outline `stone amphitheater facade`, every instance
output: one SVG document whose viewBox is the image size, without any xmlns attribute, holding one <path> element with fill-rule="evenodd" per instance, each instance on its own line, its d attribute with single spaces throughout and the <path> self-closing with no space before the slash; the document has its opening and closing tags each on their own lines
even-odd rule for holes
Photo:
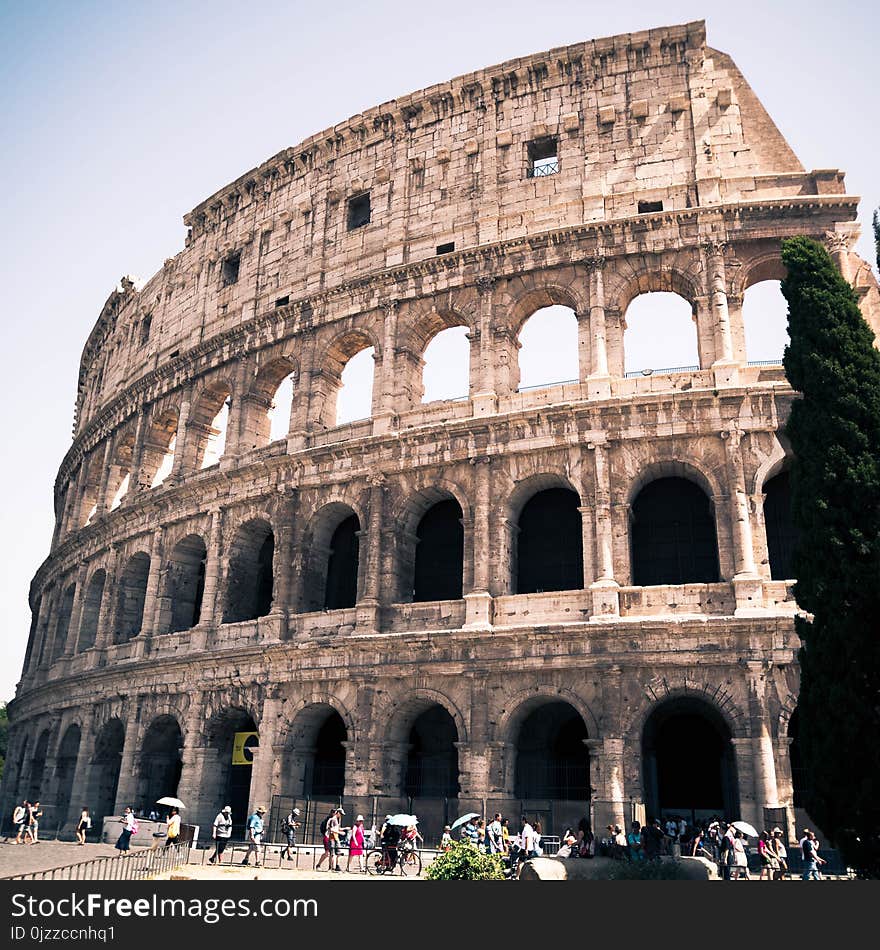
<svg viewBox="0 0 880 950">
<path fill-rule="evenodd" d="M 126 278 L 107 300 L 82 354 L 73 441 L 57 473 L 53 546 L 31 586 L 32 623 L 12 720 L 2 804 L 39 795 L 53 825 L 71 821 L 84 803 L 103 816 L 177 790 L 191 820 L 205 825 L 232 794 L 237 810 L 276 798 L 340 798 L 355 809 L 419 806 L 439 819 L 465 808 L 538 811 L 556 825 L 589 810 L 597 827 L 629 819 L 633 803 L 668 811 L 657 747 L 666 724 L 702 719 L 691 752 L 714 734 L 724 809 L 762 826 L 767 807 L 794 817 L 789 725 L 798 691 L 792 582 L 773 572 L 765 522 L 765 486 L 787 465 L 783 425 L 793 396 L 780 366 L 754 366 L 746 360 L 741 301 L 752 283 L 781 277 L 780 239 L 803 233 L 825 241 L 877 333 L 880 299 L 870 268 L 854 254 L 857 205 L 838 170 L 805 171 L 728 55 L 706 47 L 704 23 L 698 22 L 557 48 L 471 74 L 374 108 L 279 153 L 186 214 L 186 246 L 140 289 Z M 634 512 L 644 488 L 660 483 L 699 494 L 711 519 L 711 565 L 678 583 L 645 583 Z M 629 302 L 647 291 L 675 291 L 692 305 L 700 368 L 632 378 L 624 373 L 623 331 Z M 517 336 L 528 317 L 549 304 L 570 307 L 577 317 L 578 380 L 520 391 Z M 438 331 L 466 326 L 470 352 L 468 398 L 423 404 L 422 355 Z M 372 346 L 375 372 L 370 418 L 336 426 L 335 399 L 347 360 Z M 268 415 L 277 387 L 293 374 L 295 390 L 286 438 L 270 441 Z M 212 421 L 228 399 L 228 430 L 220 462 L 202 468 Z M 543 557 L 556 569 L 554 546 L 566 549 L 566 590 L 533 575 Z M 259 750 L 250 766 L 231 765 L 233 735 L 258 732 Z M 151 486 L 172 445 L 174 465 L 161 485 Z"/>
</svg>

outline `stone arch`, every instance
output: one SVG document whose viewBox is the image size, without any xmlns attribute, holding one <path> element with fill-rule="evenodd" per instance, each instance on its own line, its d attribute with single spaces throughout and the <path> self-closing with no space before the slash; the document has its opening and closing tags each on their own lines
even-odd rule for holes
<svg viewBox="0 0 880 950">
<path fill-rule="evenodd" d="M 239 525 L 230 544 L 224 596 L 223 623 L 250 621 L 267 615 L 271 610 L 273 599 L 275 537 L 270 522 L 263 518 L 252 518 Z"/>
<path fill-rule="evenodd" d="M 110 461 L 110 470 L 107 482 L 107 497 L 103 500 L 109 510 L 114 510 L 119 506 L 131 487 L 130 481 L 136 434 L 135 424 L 127 423 L 117 435 Z"/>
<path fill-rule="evenodd" d="M 632 256 L 614 260 L 612 267 L 607 268 L 604 277 L 605 308 L 624 314 L 634 298 L 642 294 L 657 292 L 673 293 L 685 299 L 696 310 L 698 299 L 704 294 L 698 271 L 700 266 L 698 260 L 684 263 L 674 260 Z"/>
<path fill-rule="evenodd" d="M 641 465 L 637 475 L 631 479 L 626 487 L 626 502 L 631 505 L 641 490 L 649 483 L 659 478 L 672 477 L 680 477 L 696 483 L 707 495 L 714 507 L 724 495 L 720 478 L 710 467 L 696 464 L 692 460 L 684 461 L 673 457 L 659 458 L 655 457 Z"/>
<path fill-rule="evenodd" d="M 79 513 L 79 522 L 75 527 L 80 528 L 90 523 L 95 515 L 100 501 L 99 495 L 103 474 L 103 463 L 104 447 L 102 443 L 85 456 L 81 464 L 81 471 L 85 471 L 85 476 L 82 483 Z"/>
<path fill-rule="evenodd" d="M 103 724 L 96 738 L 87 780 L 87 790 L 84 797 L 90 809 L 94 824 L 98 823 L 106 816 L 114 813 L 121 767 L 125 736 L 125 726 L 121 719 L 113 716 Z"/>
<path fill-rule="evenodd" d="M 183 463 L 185 471 L 196 471 L 214 464 L 225 454 L 228 436 L 231 432 L 229 410 L 234 386 L 229 379 L 222 375 L 203 382 L 193 397 L 189 419 L 187 423 L 186 450 L 188 456 Z"/>
<path fill-rule="evenodd" d="M 102 567 L 93 572 L 86 585 L 82 608 L 77 648 L 77 652 L 83 652 L 95 646 L 97 638 L 100 619 L 106 591 L 107 572 Z"/>
<path fill-rule="evenodd" d="M 299 365 L 295 357 L 279 349 L 274 349 L 268 353 L 260 354 L 264 358 L 262 364 L 256 371 L 248 391 L 244 395 L 241 409 L 242 417 L 238 425 L 240 436 L 239 450 L 243 452 L 262 447 L 275 440 L 286 438 L 290 428 L 290 419 L 299 379 Z M 282 407 L 276 405 L 282 388 L 287 386 L 290 378 L 290 406 L 285 404 L 286 418 L 274 419 L 274 414 Z"/>
<path fill-rule="evenodd" d="M 67 727 L 59 744 L 56 759 L 56 799 L 53 815 L 47 815 L 46 825 L 51 823 L 59 827 L 66 822 L 70 808 L 75 774 L 80 751 L 82 732 L 81 725 L 77 722 L 72 722 Z"/>
<path fill-rule="evenodd" d="M 315 366 L 320 367 L 320 373 L 313 378 L 312 397 L 315 421 L 328 429 L 337 426 L 337 402 L 342 383 L 342 373 L 352 358 L 364 350 L 373 348 L 373 360 L 377 363 L 381 360 L 381 347 L 370 327 L 360 327 L 345 330 L 326 343 L 323 349 L 316 354 Z M 373 396 L 376 390 L 374 372 L 373 379 Z"/>
<path fill-rule="evenodd" d="M 729 276 L 729 284 L 728 293 L 729 297 L 742 298 L 749 287 L 757 283 L 768 280 L 783 280 L 787 275 L 787 270 L 782 261 L 780 248 L 776 247 L 753 254 L 744 261 L 740 262 L 741 266 L 735 269 L 733 274 Z"/>
<path fill-rule="evenodd" d="M 149 723 L 140 742 L 136 807 L 147 813 L 152 810 L 160 797 L 176 795 L 182 770 L 184 741 L 178 716 L 167 713 L 158 713 Z"/>
<path fill-rule="evenodd" d="M 364 524 L 360 508 L 341 500 L 333 500 L 322 505 L 311 517 L 306 528 L 304 544 L 307 554 L 303 571 L 302 608 L 305 612 L 327 609 L 338 609 L 342 606 L 354 606 L 361 589 L 360 551 L 357 537 Z M 347 531 L 345 539 L 339 538 L 339 531 L 354 527 L 354 533 Z M 339 606 L 328 607 L 328 602 Z M 339 549 L 334 551 L 334 541 Z M 335 572 L 331 578 L 331 569 Z"/>
<path fill-rule="evenodd" d="M 175 455 L 179 448 L 176 444 L 176 439 L 179 416 L 179 409 L 175 406 L 166 406 L 161 408 L 155 407 L 144 443 L 141 462 L 140 483 L 142 487 L 158 487 L 171 472 Z"/>
<path fill-rule="evenodd" d="M 160 606 L 159 633 L 172 633 L 189 629 L 197 625 L 201 616 L 207 554 L 205 542 L 200 534 L 188 534 L 176 543 L 166 561 L 164 593 Z"/>
<path fill-rule="evenodd" d="M 527 281 L 531 285 L 518 290 L 512 289 L 507 296 L 507 323 L 514 336 L 518 338 L 525 324 L 536 311 L 549 307 L 558 306 L 569 308 L 578 316 L 589 313 L 589 303 L 585 294 L 573 280 L 570 285 L 560 281 L 547 280 L 539 276 Z"/>
<path fill-rule="evenodd" d="M 352 742 L 353 734 L 350 714 L 331 697 L 326 701 L 301 701 L 289 722 L 283 745 L 282 786 L 284 793 L 299 796 L 341 800 L 345 788 L 346 746 Z"/>
<path fill-rule="evenodd" d="M 142 550 L 130 556 L 120 576 L 118 595 L 117 621 L 114 633 L 114 643 L 124 643 L 140 634 L 143 626 L 147 587 L 151 562 L 151 556 Z"/>
<path fill-rule="evenodd" d="M 204 728 L 205 747 L 215 753 L 215 766 L 204 779 L 202 791 L 203 803 L 215 814 L 225 804 L 231 804 L 234 825 L 242 829 L 248 813 L 254 756 L 259 754 L 259 736 L 243 745 L 234 763 L 233 752 L 237 733 L 259 733 L 258 721 L 245 706 L 234 705 L 236 699 L 230 696 L 230 702 L 214 709 Z M 271 755 L 271 750 L 266 750 L 266 754 Z"/>
<path fill-rule="evenodd" d="M 425 402 L 465 398 L 470 394 L 474 365 L 478 360 L 477 348 L 470 345 L 475 333 L 466 317 L 454 311 L 443 311 L 431 310 L 411 331 L 412 349 L 401 348 L 396 351 L 397 390 L 403 405 L 413 406 Z M 436 345 L 450 350 L 449 340 L 444 343 L 438 342 L 441 335 L 456 337 L 452 344 L 456 358 L 461 358 L 461 365 L 454 365 L 450 362 L 438 366 L 436 355 L 433 361 L 430 352 Z M 461 383 L 461 388 L 436 394 L 438 386 L 438 371 L 442 371 L 442 375 L 447 381 L 447 385 Z M 430 380 L 434 393 L 428 393 Z M 463 339 L 459 340 L 462 335 L 453 331 L 463 331 Z"/>
<path fill-rule="evenodd" d="M 790 463 L 793 457 L 778 438 L 779 434 L 774 434 L 770 453 L 764 457 L 756 469 L 752 484 L 752 494 L 757 495 L 761 494 L 765 483 L 780 472 Z"/>
<path fill-rule="evenodd" d="M 579 694 L 568 687 L 560 686 L 550 689 L 542 688 L 536 685 L 531 685 L 513 692 L 505 698 L 502 707 L 497 714 L 494 735 L 498 741 L 505 743 L 514 743 L 516 735 L 524 720 L 531 712 L 543 703 L 562 701 L 572 706 L 582 718 L 590 738 L 601 738 L 599 723 L 589 703 Z"/>
<path fill-rule="evenodd" d="M 74 601 L 76 593 L 76 583 L 70 583 L 65 587 L 57 608 L 58 613 L 56 619 L 51 662 L 55 661 L 66 652 L 67 642 L 70 635 L 70 625 L 72 617 Z"/>
</svg>

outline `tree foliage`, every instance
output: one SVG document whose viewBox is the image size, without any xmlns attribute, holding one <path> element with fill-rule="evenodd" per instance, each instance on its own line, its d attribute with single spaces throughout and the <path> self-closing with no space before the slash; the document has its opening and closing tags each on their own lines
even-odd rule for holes
<svg viewBox="0 0 880 950">
<path fill-rule="evenodd" d="M 876 755 L 880 736 L 880 357 L 851 287 L 844 281 L 823 246 L 801 236 L 783 242 L 782 258 L 788 272 L 781 289 L 789 304 L 789 342 L 783 362 L 789 382 L 801 396 L 795 400 L 785 430 L 792 445 L 792 516 L 801 536 L 794 558 L 798 607 L 812 615 L 795 619 L 802 647 L 800 651 L 799 741 L 807 775 L 806 803 L 808 811 L 841 852 L 849 865 L 880 877 L 880 756 Z"/>
<path fill-rule="evenodd" d="M 425 873 L 429 880 L 504 880 L 504 868 L 503 857 L 499 854 L 484 854 L 467 842 L 458 842 L 453 845 L 451 849 L 437 856 L 428 867 Z"/>
</svg>

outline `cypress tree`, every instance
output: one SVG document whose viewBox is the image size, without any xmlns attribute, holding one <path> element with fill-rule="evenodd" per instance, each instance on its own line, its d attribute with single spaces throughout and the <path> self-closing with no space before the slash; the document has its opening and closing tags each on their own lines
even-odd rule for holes
<svg viewBox="0 0 880 950">
<path fill-rule="evenodd" d="M 790 385 L 799 393 L 785 428 L 792 445 L 792 516 L 801 536 L 794 557 L 797 604 L 812 616 L 795 618 L 800 640 L 799 742 L 807 777 L 806 808 L 848 863 L 870 877 L 880 877 L 880 356 L 852 291 L 821 244 L 801 236 L 783 242 L 782 259 L 788 271 L 781 289 L 788 302 L 789 340 L 783 362 Z"/>
</svg>

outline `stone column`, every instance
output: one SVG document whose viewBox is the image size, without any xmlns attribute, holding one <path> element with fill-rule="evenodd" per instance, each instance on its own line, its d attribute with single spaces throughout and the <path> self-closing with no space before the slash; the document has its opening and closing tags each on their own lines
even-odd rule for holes
<svg viewBox="0 0 880 950">
<path fill-rule="evenodd" d="M 280 634 L 281 639 L 287 639 L 287 622 L 291 608 L 290 595 L 292 578 L 293 538 L 295 521 L 298 504 L 298 493 L 296 489 L 285 488 L 283 496 L 279 501 L 276 510 L 276 538 L 274 562 L 273 600 L 271 607 L 272 613 L 280 614 L 282 618 Z"/>
<path fill-rule="evenodd" d="M 396 416 L 395 400 L 396 396 L 395 357 L 398 317 L 398 302 L 394 300 L 386 300 L 381 303 L 383 314 L 383 337 L 381 359 L 378 363 L 378 378 L 374 378 L 372 407 L 373 423 L 373 435 L 380 435 L 393 430 Z"/>
<path fill-rule="evenodd" d="M 223 550 L 222 528 L 223 516 L 222 508 L 217 507 L 210 510 L 210 523 L 205 570 L 205 578 L 199 622 L 199 626 L 209 628 L 222 622 L 222 604 L 220 612 L 216 609 Z"/>
<path fill-rule="evenodd" d="M 88 569 L 86 564 L 81 564 L 77 574 L 75 593 L 68 630 L 63 653 L 64 658 L 76 654 L 79 635 L 79 630 L 84 602 L 85 590 L 85 582 Z"/>
<path fill-rule="evenodd" d="M 586 261 L 589 271 L 589 297 L 590 301 L 589 320 L 589 328 L 591 336 L 591 360 L 588 381 L 590 398 L 609 398 L 611 393 L 607 346 L 607 335 L 604 290 L 603 274 L 606 258 L 601 255 Z"/>
<path fill-rule="evenodd" d="M 138 501 L 138 494 L 150 486 L 142 484 L 142 474 L 144 447 L 149 424 L 149 413 L 145 406 L 138 412 L 136 432 L 132 452 L 131 467 L 129 485 L 129 489 L 122 501 L 123 506 L 130 505 Z"/>
<path fill-rule="evenodd" d="M 748 737 L 734 737 L 732 741 L 736 766 L 740 804 L 740 817 L 761 830 L 763 823 L 763 814 L 755 795 L 756 784 L 755 779 L 755 769 L 756 763 L 752 738 Z"/>
<path fill-rule="evenodd" d="M 118 588 L 119 580 L 119 544 L 110 544 L 110 562 L 106 570 L 106 576 L 96 635 L 95 646 L 96 650 L 105 650 L 112 642 L 112 635 L 114 630 L 119 599 L 119 592 Z"/>
<path fill-rule="evenodd" d="M 82 526 L 86 512 L 82 512 L 87 479 L 88 459 L 85 453 L 80 463 L 80 467 L 77 476 L 73 500 L 70 510 L 70 518 L 67 528 L 67 532 L 71 533 L 76 531 Z"/>
<path fill-rule="evenodd" d="M 141 632 L 142 636 L 157 635 L 160 618 L 159 604 L 160 606 L 159 590 L 164 552 L 163 547 L 163 528 L 159 527 L 153 533 L 150 551 L 150 564 L 146 589 Z"/>
<path fill-rule="evenodd" d="M 583 566 L 583 587 L 587 591 L 596 578 L 594 562 L 594 513 L 592 508 L 584 506 L 579 506 L 578 511 L 581 517 Z"/>
<path fill-rule="evenodd" d="M 779 803 L 773 742 L 770 734 L 766 696 L 766 671 L 763 663 L 751 661 L 747 663 L 747 677 L 750 725 L 754 763 L 756 805 L 762 817 L 764 808 L 779 808 Z M 763 827 L 763 820 L 759 827 Z"/>
<path fill-rule="evenodd" d="M 140 725 L 136 717 L 136 705 L 133 697 L 129 699 L 124 741 L 120 766 L 120 771 L 115 804 L 113 811 L 115 815 L 120 815 L 127 806 L 135 807 L 139 778 L 138 774 Z"/>
<path fill-rule="evenodd" d="M 596 540 L 596 567 L 599 577 L 589 586 L 592 593 L 592 612 L 595 617 L 619 617 L 619 586 L 614 576 L 613 549 L 613 531 L 611 509 L 611 491 L 607 443 L 590 443 L 594 455 Z"/>
<path fill-rule="evenodd" d="M 83 797 L 83 793 L 88 787 L 88 783 L 94 752 L 94 745 L 96 738 L 94 731 L 94 709 L 84 720 L 71 788 L 72 792 L 66 815 L 58 817 L 59 822 L 64 824 L 66 832 L 73 833 L 83 804 L 89 805 L 88 799 L 79 800 L 78 796 Z"/>
<path fill-rule="evenodd" d="M 189 418 L 191 402 L 191 388 L 187 387 L 182 393 L 175 440 L 175 453 L 169 478 L 176 478 L 183 474 L 184 461 L 189 453 L 191 433 L 189 431 Z"/>
<path fill-rule="evenodd" d="M 370 766 L 375 764 L 367 725 L 373 720 L 375 697 L 375 682 L 372 677 L 358 685 L 355 712 L 355 721 L 359 727 L 355 733 L 356 739 L 345 741 L 346 760 L 344 798 L 363 798 L 374 793 L 375 778 Z"/>
<path fill-rule="evenodd" d="M 298 339 L 300 347 L 300 370 L 291 410 L 291 419 L 287 451 L 292 454 L 307 446 L 312 423 L 310 412 L 312 379 L 312 372 L 315 356 L 315 338 L 313 329 L 306 329 L 301 332 Z"/>
<path fill-rule="evenodd" d="M 218 763 L 216 750 L 208 747 L 202 730 L 205 715 L 203 694 L 197 692 L 192 694 L 182 727 L 183 737 L 182 764 L 177 796 L 187 805 L 186 819 L 188 823 L 200 824 L 200 839 L 204 837 L 222 803 L 216 800 L 217 780 L 206 780 L 209 775 L 212 779 L 217 773 Z"/>
<path fill-rule="evenodd" d="M 843 278 L 848 284 L 852 284 L 853 279 L 849 262 L 849 246 L 850 236 L 841 232 L 831 231 L 825 233 L 824 244 Z"/>
<path fill-rule="evenodd" d="M 260 803 L 269 809 L 273 792 L 273 775 L 275 760 L 274 755 L 282 704 L 279 699 L 267 698 L 263 702 L 263 707 L 258 726 L 259 738 L 259 747 L 255 752 L 251 778 L 249 798 L 249 815 L 253 812 Z"/>
<path fill-rule="evenodd" d="M 495 382 L 495 356 L 493 352 L 493 292 L 496 279 L 485 276 L 477 279 L 478 302 L 479 306 L 478 327 L 479 358 L 477 379 L 471 381 L 471 388 L 474 416 L 493 414 L 497 411 L 497 396 Z"/>
<path fill-rule="evenodd" d="M 724 439 L 727 475 L 730 490 L 734 560 L 734 584 L 736 600 L 735 616 L 753 616 L 762 613 L 763 603 L 762 581 L 755 568 L 749 499 L 746 488 L 741 449 L 742 431 L 734 425 L 727 433 L 721 433 Z"/>
<path fill-rule="evenodd" d="M 29 660 L 26 664 L 24 670 L 25 674 L 32 675 L 42 665 L 40 661 L 41 657 L 45 658 L 47 648 L 51 645 L 46 642 L 48 638 L 49 619 L 51 614 L 51 604 L 54 597 L 55 591 L 52 587 L 46 587 L 41 594 L 34 644 Z"/>
<path fill-rule="evenodd" d="M 108 500 L 107 498 L 110 472 L 113 461 L 116 438 L 115 436 L 108 436 L 105 445 L 100 481 L 100 485 L 97 496 L 95 520 L 105 514 L 108 508 Z"/>
<path fill-rule="evenodd" d="M 366 561 L 361 595 L 356 604 L 357 628 L 362 631 L 377 631 L 380 626 L 380 614 L 381 592 L 380 582 L 382 549 L 382 527 L 385 485 L 386 480 L 383 474 L 377 473 L 367 477 L 370 488 L 369 515 L 368 528 L 366 532 L 361 532 L 360 544 L 366 534 Z"/>
<path fill-rule="evenodd" d="M 473 567 L 473 588 L 464 594 L 466 606 L 465 627 L 488 628 L 492 623 L 491 569 L 493 557 L 491 530 L 491 458 L 487 456 L 479 456 L 470 460 L 475 470 L 475 490 L 474 523 L 471 555 Z"/>
</svg>

